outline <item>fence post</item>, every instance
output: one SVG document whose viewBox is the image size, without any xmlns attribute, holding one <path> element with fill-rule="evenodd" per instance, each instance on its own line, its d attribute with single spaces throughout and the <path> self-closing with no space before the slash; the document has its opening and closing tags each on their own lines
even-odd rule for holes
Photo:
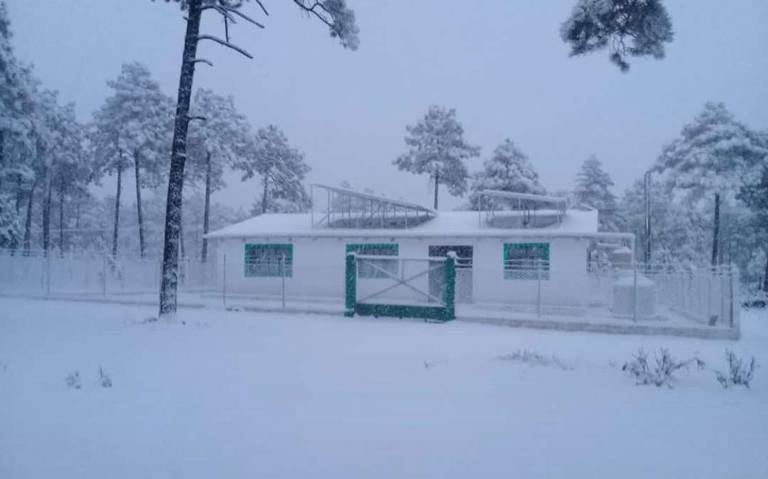
<svg viewBox="0 0 768 479">
<path fill-rule="evenodd" d="M 734 270 L 732 265 L 729 265 L 728 276 L 729 299 L 728 303 L 729 323 L 730 328 L 734 328 L 735 324 L 734 317 L 735 310 L 734 305 Z"/>
<path fill-rule="evenodd" d="M 346 254 L 345 273 L 345 311 L 344 315 L 348 317 L 353 317 L 355 313 L 356 299 L 356 288 L 357 274 L 356 270 L 357 266 L 356 255 L 353 251 Z"/>
<path fill-rule="evenodd" d="M 106 298 L 107 290 L 107 254 L 105 253 L 102 257 L 102 296 Z"/>
<path fill-rule="evenodd" d="M 227 288 L 226 290 L 227 270 L 226 272 L 227 258 L 226 253 L 223 253 L 222 258 L 223 256 L 222 267 L 223 268 L 222 275 L 222 297 L 223 305 L 226 309 L 226 296 Z"/>
<path fill-rule="evenodd" d="M 535 262 L 536 266 L 537 280 L 537 317 L 541 318 L 541 287 L 541 260 L 536 258 Z"/>
<path fill-rule="evenodd" d="M 451 320 L 455 319 L 455 294 L 456 272 L 456 264 L 457 254 L 453 251 L 449 251 L 445 263 L 445 278 L 446 282 L 445 301 L 445 315 L 444 320 Z"/>
<path fill-rule="evenodd" d="M 285 255 L 283 254 L 280 259 L 281 281 L 281 299 L 282 307 L 284 310 L 286 306 L 286 302 L 285 293 L 286 293 L 285 286 L 286 275 L 285 270 L 286 263 L 285 259 Z"/>
<path fill-rule="evenodd" d="M 637 264 L 633 262 L 633 321 L 637 323 L 638 309 L 638 290 Z"/>
</svg>

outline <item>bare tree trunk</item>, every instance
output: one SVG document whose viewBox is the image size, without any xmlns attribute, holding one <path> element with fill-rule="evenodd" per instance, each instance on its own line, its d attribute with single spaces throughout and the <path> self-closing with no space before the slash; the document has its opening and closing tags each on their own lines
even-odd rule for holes
<svg viewBox="0 0 768 479">
<path fill-rule="evenodd" d="M 713 235 L 712 254 L 711 263 L 713 267 L 717 266 L 719 257 L 720 228 L 720 194 L 715 192 L 714 218 Z"/>
<path fill-rule="evenodd" d="M 44 201 L 42 214 L 43 224 L 43 246 L 44 254 L 48 255 L 50 247 L 50 224 L 51 210 L 52 196 L 51 173 L 51 168 L 49 167 L 46 172 L 45 191 Z"/>
<path fill-rule="evenodd" d="M 763 279 L 763 283 L 762 288 L 764 292 L 768 294 L 768 250 L 766 250 L 766 261 Z"/>
<path fill-rule="evenodd" d="M 167 197 L 163 256 L 159 312 L 160 316 L 174 315 L 177 308 L 178 264 L 181 211 L 187 136 L 189 121 L 189 112 L 191 93 L 194 77 L 195 63 L 202 10 L 201 11 L 202 0 L 188 0 L 188 15 L 178 92 Z"/>
<path fill-rule="evenodd" d="M 118 165 L 117 170 L 117 182 L 115 202 L 114 220 L 113 224 L 112 253 L 113 258 L 116 258 L 118 253 L 119 225 L 120 204 L 122 188 L 122 165 Z"/>
<path fill-rule="evenodd" d="M 22 200 L 22 176 L 19 172 L 16 179 L 16 192 L 15 207 L 17 215 L 19 214 L 21 206 Z"/>
<path fill-rule="evenodd" d="M 440 170 L 436 169 L 435 174 L 434 198 L 434 209 L 437 210 L 438 208 L 438 200 L 439 178 L 439 171 Z"/>
<path fill-rule="evenodd" d="M 142 204 L 141 197 L 140 167 L 140 155 L 138 151 L 134 152 L 134 157 L 136 192 L 137 216 L 138 226 L 140 258 L 145 256 L 145 244 L 143 224 Z"/>
<path fill-rule="evenodd" d="M 64 209 L 65 195 L 66 187 L 63 178 L 60 180 L 59 191 L 59 244 L 60 254 L 64 255 L 63 254 L 65 249 L 64 238 Z"/>
<path fill-rule="evenodd" d="M 210 197 L 211 195 L 211 153 L 207 151 L 206 162 L 205 193 L 204 206 L 203 229 L 203 233 L 201 257 L 201 262 L 205 263 L 207 260 L 208 240 L 205 236 L 209 230 Z"/>
<path fill-rule="evenodd" d="M 268 202 L 268 177 L 265 173 L 263 180 L 263 185 L 262 208 L 262 214 L 265 214 L 267 212 Z"/>
<path fill-rule="evenodd" d="M 185 243 L 183 219 L 183 205 L 180 210 L 179 221 L 179 246 L 180 257 L 183 261 L 186 256 Z"/>
<path fill-rule="evenodd" d="M 31 246 L 31 232 L 32 214 L 34 194 L 38 181 L 36 177 L 30 189 L 28 198 L 27 203 L 27 207 L 25 223 L 24 244 L 24 248 L 25 254 L 29 254 Z"/>
<path fill-rule="evenodd" d="M 22 179 L 21 174 L 16 174 L 16 186 L 15 205 L 15 209 L 17 217 L 20 215 L 20 212 L 22 200 Z M 10 247 L 12 251 L 18 250 L 19 244 L 19 238 L 15 233 L 11 241 Z"/>
</svg>

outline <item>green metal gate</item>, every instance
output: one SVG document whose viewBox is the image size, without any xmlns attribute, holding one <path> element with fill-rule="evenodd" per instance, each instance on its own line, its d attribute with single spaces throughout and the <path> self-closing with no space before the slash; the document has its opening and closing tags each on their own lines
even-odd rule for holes
<svg viewBox="0 0 768 479">
<path fill-rule="evenodd" d="M 346 287 L 345 316 L 378 316 L 419 318 L 442 322 L 455 319 L 456 256 L 451 254 L 446 257 L 422 257 L 418 258 L 366 255 L 361 255 L 351 252 L 346 255 Z M 437 295 L 433 283 L 430 287 L 429 277 L 443 276 L 444 284 Z"/>
</svg>

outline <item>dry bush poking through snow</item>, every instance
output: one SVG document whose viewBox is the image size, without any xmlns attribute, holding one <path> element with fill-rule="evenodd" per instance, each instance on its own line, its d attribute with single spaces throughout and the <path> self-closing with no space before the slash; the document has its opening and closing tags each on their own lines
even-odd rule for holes
<svg viewBox="0 0 768 479">
<path fill-rule="evenodd" d="M 98 383 L 101 387 L 106 388 L 111 388 L 112 386 L 112 381 L 110 376 L 104 371 L 102 367 L 99 367 L 99 376 Z"/>
<path fill-rule="evenodd" d="M 669 352 L 666 348 L 661 348 L 654 358 L 654 365 L 650 364 L 647 353 L 641 348 L 634 356 L 632 360 L 623 365 L 622 370 L 634 377 L 637 385 L 647 385 L 652 384 L 658 387 L 665 385 L 671 389 L 675 380 L 674 373 L 681 369 L 688 370 L 693 363 L 700 370 L 704 368 L 705 363 L 697 357 L 693 357 L 689 359 L 681 361 L 676 360 Z"/>
<path fill-rule="evenodd" d="M 65 377 L 65 383 L 68 388 L 75 389 L 82 389 L 82 384 L 81 379 L 78 371 L 74 371 Z"/>
<path fill-rule="evenodd" d="M 731 350 L 726 350 L 725 354 L 728 367 L 728 372 L 715 371 L 717 381 L 726 389 L 735 385 L 741 385 L 750 389 L 750 384 L 754 376 L 754 372 L 757 367 L 756 359 L 752 357 L 748 365 L 745 364 L 744 360 L 738 357 Z"/>
<path fill-rule="evenodd" d="M 498 356 L 498 359 L 506 361 L 519 362 L 539 366 L 554 366 L 564 370 L 571 370 L 574 368 L 562 361 L 554 355 L 548 358 L 534 351 L 524 349 L 508 354 Z"/>
</svg>

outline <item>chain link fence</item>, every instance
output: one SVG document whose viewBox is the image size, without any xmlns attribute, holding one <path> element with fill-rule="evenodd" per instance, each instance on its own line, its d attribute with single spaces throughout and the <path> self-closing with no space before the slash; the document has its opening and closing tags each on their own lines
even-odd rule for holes
<svg viewBox="0 0 768 479">
<path fill-rule="evenodd" d="M 738 272 L 731 266 L 691 268 L 676 268 L 639 264 L 617 267 L 590 265 L 582 270 L 559 270 L 543 260 L 517 260 L 504 262 L 503 270 L 486 270 L 458 260 L 456 264 L 456 317 L 525 318 L 544 321 L 595 321 L 663 325 L 689 325 L 738 329 L 740 311 Z M 219 255 L 204 263 L 187 258 L 180 262 L 179 304 L 237 309 L 276 310 L 341 314 L 345 311 L 345 265 L 342 257 L 337 266 L 294 264 L 293 257 L 278 253 L 265 261 L 251 261 Z M 58 298 L 87 298 L 157 304 L 161 264 L 157 258 L 118 257 L 97 253 L 53 253 L 0 250 L 0 294 Z M 405 263 L 390 256 L 367 260 L 358 273 L 361 278 L 360 296 L 378 293 L 377 298 L 433 302 L 443 289 L 444 274 L 427 272 L 405 285 L 393 279 L 407 279 L 412 273 L 402 267 Z M 390 283 L 396 286 L 380 293 Z"/>
</svg>

